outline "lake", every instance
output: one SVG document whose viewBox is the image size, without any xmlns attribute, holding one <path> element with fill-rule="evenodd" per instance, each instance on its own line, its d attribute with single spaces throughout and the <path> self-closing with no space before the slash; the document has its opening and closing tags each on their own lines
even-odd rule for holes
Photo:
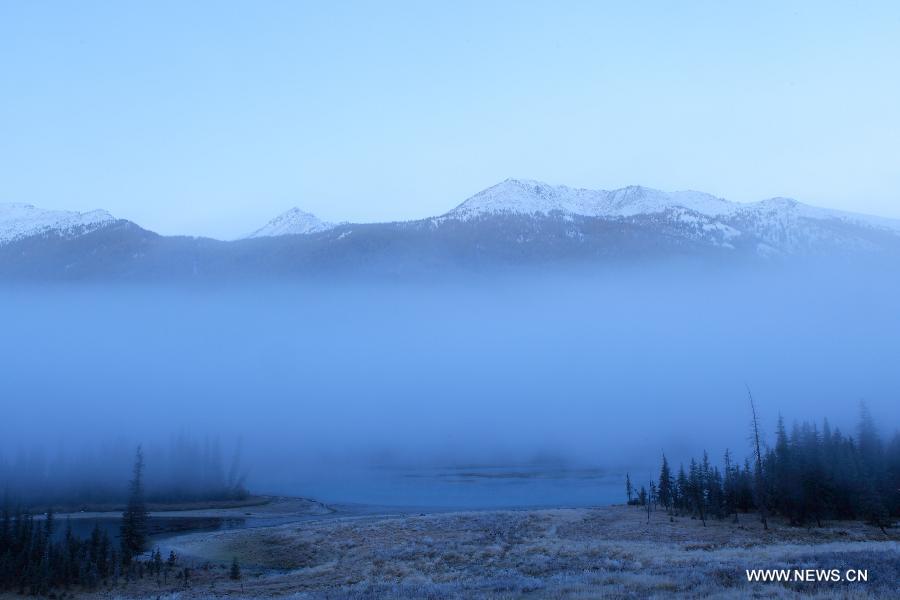
<svg viewBox="0 0 900 600">
<path fill-rule="evenodd" d="M 481 465 L 345 468 L 299 475 L 293 479 L 258 483 L 261 492 L 309 497 L 333 505 L 358 505 L 391 509 L 477 509 L 592 506 L 624 502 L 624 473 L 607 471 L 596 468 L 549 465 L 519 465 Z"/>
</svg>

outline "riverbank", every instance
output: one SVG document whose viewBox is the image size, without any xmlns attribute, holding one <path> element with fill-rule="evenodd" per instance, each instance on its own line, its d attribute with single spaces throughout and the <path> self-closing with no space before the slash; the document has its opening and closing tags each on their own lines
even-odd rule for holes
<svg viewBox="0 0 900 600">
<path fill-rule="evenodd" d="M 648 523 L 646 513 L 633 507 L 616 506 L 585 509 L 486 511 L 401 515 L 346 515 L 338 511 L 282 525 L 187 534 L 166 539 L 166 546 L 179 556 L 177 567 L 161 581 L 154 576 L 90 595 L 108 598 L 173 596 L 178 598 L 287 596 L 306 599 L 397 598 L 665 598 L 801 597 L 818 598 L 894 598 L 900 575 L 900 531 L 883 532 L 860 523 L 840 522 L 805 530 L 774 521 L 766 532 L 752 515 L 742 515 L 738 524 L 728 520 L 707 522 L 655 512 Z M 746 569 L 796 569 L 868 569 L 868 583 L 747 583 Z M 230 563 L 237 558 L 243 577 L 238 581 L 229 578 Z M 290 503 L 270 502 L 271 511 L 291 512 Z M 186 566 L 191 570 L 187 583 L 178 575 Z"/>
</svg>

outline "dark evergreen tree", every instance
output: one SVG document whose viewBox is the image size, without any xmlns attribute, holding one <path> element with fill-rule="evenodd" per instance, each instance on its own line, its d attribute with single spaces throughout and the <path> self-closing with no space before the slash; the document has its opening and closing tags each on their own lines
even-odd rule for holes
<svg viewBox="0 0 900 600">
<path fill-rule="evenodd" d="M 146 544 L 148 514 L 144 498 L 143 481 L 144 460 L 142 448 L 138 446 L 135 456 L 132 479 L 129 484 L 129 497 L 127 506 L 122 515 L 121 534 L 121 546 L 123 561 L 126 565 L 130 564 L 132 558 L 138 556 L 144 552 Z"/>
<path fill-rule="evenodd" d="M 659 478 L 658 491 L 658 495 L 659 501 L 668 512 L 671 508 L 672 500 L 672 490 L 674 483 L 669 465 L 664 453 L 663 455 Z"/>
<path fill-rule="evenodd" d="M 728 515 L 734 515 L 735 520 L 737 519 L 739 490 L 740 471 L 738 467 L 734 465 L 731 456 L 730 452 L 727 448 L 724 455 L 724 469 L 722 491 L 723 511 Z"/>
<path fill-rule="evenodd" d="M 680 513 L 689 511 L 689 482 L 683 464 L 680 464 L 679 471 L 676 481 L 675 491 L 674 495 L 675 499 L 675 508 Z"/>
<path fill-rule="evenodd" d="M 706 525 L 705 500 L 704 494 L 705 486 L 702 466 L 692 459 L 689 468 L 687 486 L 687 497 L 693 514 L 699 516 L 704 526 Z"/>
</svg>

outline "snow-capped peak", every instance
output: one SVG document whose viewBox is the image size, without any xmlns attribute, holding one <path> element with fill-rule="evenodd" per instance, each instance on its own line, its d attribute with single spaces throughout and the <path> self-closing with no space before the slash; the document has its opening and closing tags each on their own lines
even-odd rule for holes
<svg viewBox="0 0 900 600">
<path fill-rule="evenodd" d="M 555 213 L 570 215 L 611 218 L 658 214 L 679 209 L 686 209 L 715 220 L 748 219 L 781 222 L 798 219 L 835 219 L 851 223 L 900 232 L 900 221 L 896 220 L 810 206 L 789 198 L 778 197 L 751 203 L 732 202 L 703 192 L 691 191 L 666 192 L 641 186 L 633 186 L 612 190 L 594 190 L 557 186 L 530 180 L 508 179 L 473 196 L 445 215 L 441 219 L 469 220 L 492 215 L 549 215 Z"/>
<path fill-rule="evenodd" d="M 550 214 L 556 212 L 582 214 L 597 202 L 597 192 L 570 188 L 563 186 L 553 186 L 540 182 L 529 180 L 508 179 L 473 196 L 448 213 L 447 217 L 465 220 L 487 215 L 515 214 L 520 215 Z"/>
<path fill-rule="evenodd" d="M 55 234 L 65 236 L 73 236 L 89 232 L 116 221 L 115 217 L 103 210 L 84 212 L 57 210 L 44 210 L 29 204 L 17 203 L 0 203 L 0 245 L 36 235 Z"/>
<path fill-rule="evenodd" d="M 556 186 L 529 180 L 508 179 L 473 196 L 445 216 L 465 220 L 487 215 L 510 214 L 527 215 L 559 213 L 596 217 L 620 217 L 658 213 L 677 207 L 685 208 L 710 216 L 730 214 L 735 210 L 735 204 L 705 193 L 688 191 L 670 193 L 639 186 L 631 186 L 615 190 L 594 190 Z"/>
<path fill-rule="evenodd" d="M 274 218 L 261 228 L 250 234 L 246 238 L 270 237 L 286 235 L 309 234 L 328 230 L 334 228 L 334 224 L 322 221 L 312 214 L 295 207 Z"/>
</svg>

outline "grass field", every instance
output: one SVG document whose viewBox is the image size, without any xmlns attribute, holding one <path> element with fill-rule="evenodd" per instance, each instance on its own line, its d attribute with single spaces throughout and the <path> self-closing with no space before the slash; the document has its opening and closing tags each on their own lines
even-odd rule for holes
<svg viewBox="0 0 900 600">
<path fill-rule="evenodd" d="M 648 523 L 646 513 L 632 507 L 616 506 L 599 508 L 449 513 L 397 516 L 338 517 L 271 527 L 184 535 L 168 541 L 179 555 L 179 568 L 192 567 L 188 584 L 170 574 L 164 584 L 152 576 L 91 595 L 103 597 L 285 597 L 319 599 L 389 598 L 746 598 L 897 598 L 900 575 L 900 533 L 891 529 L 888 535 L 864 524 L 840 522 L 809 530 L 775 522 L 765 532 L 754 515 L 742 515 L 737 524 L 731 520 L 707 522 L 655 512 Z M 867 583 L 747 583 L 745 569 L 868 569 Z M 229 580 L 228 570 L 234 556 L 242 566 L 242 581 Z"/>
</svg>

